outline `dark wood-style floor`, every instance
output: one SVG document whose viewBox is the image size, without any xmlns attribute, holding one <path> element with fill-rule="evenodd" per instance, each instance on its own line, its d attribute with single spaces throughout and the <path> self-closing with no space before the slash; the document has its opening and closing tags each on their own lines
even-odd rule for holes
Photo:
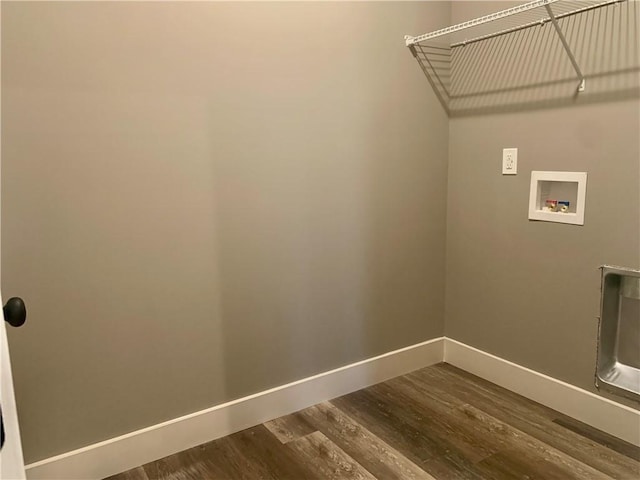
<svg viewBox="0 0 640 480">
<path fill-rule="evenodd" d="M 165 458 L 115 476 L 109 480 L 266 479 L 440 479 L 521 479 L 534 480 L 605 479 L 640 480 L 640 449 L 447 364 L 440 364 L 405 375 Z"/>
</svg>

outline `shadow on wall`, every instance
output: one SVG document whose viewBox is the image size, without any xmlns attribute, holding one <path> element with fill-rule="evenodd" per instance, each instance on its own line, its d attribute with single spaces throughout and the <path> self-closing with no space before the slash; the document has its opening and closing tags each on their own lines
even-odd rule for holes
<svg viewBox="0 0 640 480">
<path fill-rule="evenodd" d="M 586 79 L 585 91 L 577 93 L 578 79 L 553 25 L 549 22 L 466 44 L 448 45 L 433 43 L 416 45 L 416 57 L 440 101 L 452 117 L 560 107 L 559 106 L 640 98 L 640 6 L 638 1 L 625 1 L 558 19 L 558 23 Z"/>
</svg>

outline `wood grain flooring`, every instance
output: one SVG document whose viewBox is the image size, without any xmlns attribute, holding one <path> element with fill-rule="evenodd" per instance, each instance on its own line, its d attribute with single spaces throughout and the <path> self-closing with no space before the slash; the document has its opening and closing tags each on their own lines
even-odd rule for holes
<svg viewBox="0 0 640 480">
<path fill-rule="evenodd" d="M 525 398 L 447 364 L 438 364 L 370 387 L 159 460 L 109 478 L 109 480 L 270 479 L 317 479 L 400 480 L 425 479 L 452 480 L 465 479 L 582 480 L 595 479 L 640 480 L 640 449 Z"/>
</svg>

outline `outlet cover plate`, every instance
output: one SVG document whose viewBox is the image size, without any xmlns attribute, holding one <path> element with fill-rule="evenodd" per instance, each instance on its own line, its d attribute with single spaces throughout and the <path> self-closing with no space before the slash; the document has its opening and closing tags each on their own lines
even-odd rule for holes
<svg viewBox="0 0 640 480">
<path fill-rule="evenodd" d="M 517 160 L 518 148 L 504 148 L 503 151 L 502 174 L 505 175 L 517 175 Z"/>
</svg>

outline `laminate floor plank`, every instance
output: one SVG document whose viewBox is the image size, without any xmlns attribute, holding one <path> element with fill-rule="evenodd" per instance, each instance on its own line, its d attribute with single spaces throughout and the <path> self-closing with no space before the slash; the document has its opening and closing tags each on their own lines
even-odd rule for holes
<svg viewBox="0 0 640 480">
<path fill-rule="evenodd" d="M 396 380 L 377 385 L 372 389 L 382 391 L 392 401 L 396 401 L 410 412 L 415 412 L 419 415 L 437 415 L 438 423 L 445 426 L 447 435 L 460 441 L 455 446 L 469 458 L 477 458 L 479 461 L 510 448 L 520 459 L 521 463 L 531 471 L 539 468 L 542 462 L 554 464 L 557 469 L 565 472 L 565 477 L 572 478 L 589 478 L 611 480 L 608 476 L 557 450 L 529 435 L 484 413 L 470 405 L 463 404 L 451 409 L 436 402 L 424 402 L 421 392 L 411 385 Z M 428 403 L 429 409 L 424 406 Z"/>
<path fill-rule="evenodd" d="M 478 466 L 484 470 L 485 480 L 525 479 L 530 480 L 591 480 L 598 477 L 582 476 L 578 475 L 560 468 L 555 463 L 544 460 L 537 459 L 537 466 L 535 470 L 531 470 L 531 464 L 532 458 L 524 458 L 520 456 L 520 452 L 506 450 L 485 459 Z"/>
<path fill-rule="evenodd" d="M 483 426 L 473 422 L 456 410 L 448 407 L 442 407 L 437 404 L 420 400 L 419 396 L 414 395 L 415 391 L 396 383 L 392 385 L 386 382 L 370 387 L 378 399 L 384 399 L 387 406 L 393 405 L 397 412 L 404 413 L 404 420 L 411 423 L 417 428 L 423 429 L 447 441 L 446 445 L 449 450 L 457 452 L 462 456 L 474 463 L 498 452 L 502 445 L 485 436 L 491 432 L 487 432 Z"/>
<path fill-rule="evenodd" d="M 318 431 L 288 443 L 287 447 L 295 451 L 300 459 L 304 459 L 305 463 L 318 473 L 319 478 L 326 480 L 339 480 L 343 479 L 354 480 L 377 480 L 374 476 L 341 449 L 322 433 Z"/>
<path fill-rule="evenodd" d="M 434 387 L 441 393 L 446 392 L 464 403 L 475 404 L 480 401 L 487 403 L 497 400 L 502 404 L 508 407 L 511 412 L 521 415 L 527 420 L 539 421 L 543 419 L 550 421 L 559 413 L 544 406 L 503 388 L 479 378 L 479 377 L 447 364 L 440 364 L 428 369 L 421 369 L 411 373 L 406 377 L 417 380 L 416 383 L 424 388 Z"/>
<path fill-rule="evenodd" d="M 229 478 L 234 478 L 236 470 L 228 468 L 238 461 L 243 461 L 229 445 L 228 436 L 220 439 L 192 448 L 147 464 L 143 466 L 147 476 L 148 480 L 196 480 L 205 478 L 211 480 L 225 480 Z"/>
<path fill-rule="evenodd" d="M 420 416 L 413 413 L 404 406 L 389 400 L 376 393 L 373 387 L 369 388 L 332 400 L 332 403 L 355 419 L 380 438 L 394 447 L 410 460 L 436 478 L 482 479 L 480 473 L 474 463 L 481 458 L 476 454 L 473 459 L 468 457 L 459 448 L 458 437 L 449 437 L 443 432 L 443 428 L 434 428 L 437 414 Z"/>
<path fill-rule="evenodd" d="M 595 478 L 608 479 L 609 477 L 537 439 L 483 412 L 468 404 L 459 404 L 454 408 L 436 408 L 437 413 L 452 431 L 457 432 L 456 436 L 466 443 L 466 448 L 474 448 L 483 453 L 490 451 L 498 453 L 508 449 L 520 458 L 522 463 L 529 461 L 528 467 L 529 471 L 539 468 L 539 462 L 547 461 L 556 463 L 560 469 L 565 469 L 568 473 L 564 476 L 569 479 L 574 471 L 581 478 Z M 409 382 L 405 383 L 399 379 L 397 381 L 387 382 L 380 388 L 388 388 L 391 395 L 391 388 L 399 400 L 406 404 L 414 402 L 419 406 L 419 402 L 421 391 Z M 429 405 L 435 407 L 434 402 Z"/>
<path fill-rule="evenodd" d="M 311 407 L 300 412 L 307 420 L 351 457 L 377 478 L 392 480 L 434 480 L 434 478 L 395 449 L 329 402 Z"/>
<path fill-rule="evenodd" d="M 469 419 L 469 423 L 476 424 L 478 428 L 486 430 L 486 440 L 499 445 L 499 455 L 509 452 L 511 457 L 517 458 L 522 467 L 522 473 L 537 471 L 545 472 L 547 479 L 555 478 L 552 472 L 558 472 L 558 479 L 585 479 L 612 480 L 608 475 L 562 452 L 543 442 L 492 417 L 471 405 L 466 405 L 457 410 Z"/>
<path fill-rule="evenodd" d="M 628 457 L 636 462 L 640 462 L 640 448 L 630 443 L 624 441 L 576 420 L 566 417 L 553 419 L 553 422 L 580 435 L 596 442 L 608 448 Z M 640 425 L 637 427 L 640 429 Z"/>
<path fill-rule="evenodd" d="M 415 372 L 424 382 L 421 388 L 428 388 L 437 392 L 442 391 L 454 392 L 457 397 L 469 399 L 476 407 L 502 421 L 529 434 L 567 454 L 615 478 L 640 478 L 639 466 L 638 462 L 598 443 L 558 424 L 557 419 L 572 420 L 568 417 L 537 403 L 449 365 L 444 364 L 432 369 L 425 369 Z"/>
<path fill-rule="evenodd" d="M 326 480 L 358 479 L 401 480 L 511 480 L 640 480 L 640 449 L 546 407 L 447 364 L 439 364 L 404 375 L 309 408 L 110 477 L 108 480 Z"/>
<path fill-rule="evenodd" d="M 310 425 L 305 418 L 298 413 L 287 415 L 265 423 L 265 427 L 277 438 L 284 444 L 302 437 L 303 437 L 318 430 Z"/>
<path fill-rule="evenodd" d="M 147 476 L 143 468 L 142 467 L 138 467 L 133 469 L 126 472 L 109 477 L 105 480 L 151 480 Z"/>
<path fill-rule="evenodd" d="M 306 459 L 302 460 L 283 444 L 263 425 L 260 425 L 229 436 L 230 441 L 235 449 L 236 456 L 242 457 L 245 461 L 235 469 L 237 473 L 230 478 L 262 479 L 287 480 L 313 479 L 318 478 L 315 470 L 307 465 Z"/>
<path fill-rule="evenodd" d="M 436 366 L 419 370 L 411 374 L 407 377 L 414 380 L 418 389 L 427 389 L 436 394 L 445 393 L 467 401 L 480 410 L 509 425 L 602 472 L 613 478 L 627 480 L 640 479 L 640 463 L 610 448 L 606 448 L 601 444 L 562 426 L 557 423 L 557 419 L 572 419 L 558 412 L 447 364 L 441 364 Z"/>
</svg>

